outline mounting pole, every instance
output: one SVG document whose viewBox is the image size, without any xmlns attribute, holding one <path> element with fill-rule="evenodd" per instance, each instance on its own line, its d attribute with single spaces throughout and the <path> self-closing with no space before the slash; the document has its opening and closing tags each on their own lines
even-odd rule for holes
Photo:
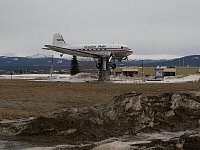
<svg viewBox="0 0 200 150">
<path fill-rule="evenodd" d="M 100 82 L 105 81 L 109 81 L 110 79 L 110 70 L 109 61 L 107 59 L 103 58 L 99 58 L 99 77 L 98 81 Z"/>
</svg>

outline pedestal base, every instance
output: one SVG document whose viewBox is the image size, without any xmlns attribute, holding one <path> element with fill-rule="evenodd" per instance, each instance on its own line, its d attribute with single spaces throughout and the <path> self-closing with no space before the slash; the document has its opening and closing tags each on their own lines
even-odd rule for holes
<svg viewBox="0 0 200 150">
<path fill-rule="evenodd" d="M 110 71 L 108 70 L 99 70 L 99 77 L 98 81 L 102 82 L 103 81 L 110 81 Z"/>
</svg>

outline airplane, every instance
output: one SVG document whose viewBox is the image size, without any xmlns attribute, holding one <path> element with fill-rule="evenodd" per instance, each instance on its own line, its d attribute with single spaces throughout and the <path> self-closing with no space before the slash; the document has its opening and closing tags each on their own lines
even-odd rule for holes
<svg viewBox="0 0 200 150">
<path fill-rule="evenodd" d="M 51 50 L 62 53 L 60 54 L 61 58 L 63 54 L 73 55 L 74 56 L 89 57 L 100 60 L 99 61 L 97 65 L 96 63 L 96 67 L 99 68 L 100 68 L 101 64 L 101 59 L 103 59 L 110 63 L 113 59 L 114 61 L 115 62 L 111 65 L 109 66 L 113 69 L 116 68 L 115 60 L 121 61 L 122 60 L 127 60 L 129 55 L 130 55 L 134 52 L 132 50 L 125 45 L 119 44 L 92 44 L 78 45 L 74 45 L 66 44 L 66 43 L 61 34 L 57 33 L 53 35 L 53 40 L 52 45 L 43 45 L 46 47 L 42 49 L 49 50 Z"/>
</svg>

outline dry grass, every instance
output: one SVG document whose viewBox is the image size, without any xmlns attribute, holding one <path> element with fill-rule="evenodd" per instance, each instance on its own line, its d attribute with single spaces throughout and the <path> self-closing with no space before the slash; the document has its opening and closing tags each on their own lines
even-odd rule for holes
<svg viewBox="0 0 200 150">
<path fill-rule="evenodd" d="M 175 84 L 123 84 L 101 83 L 68 83 L 60 82 L 56 83 L 52 82 L 37 82 L 21 80 L 0 80 L 0 117 L 3 118 L 24 117 L 44 115 L 51 112 L 56 110 L 74 106 L 79 107 L 87 106 L 91 106 L 99 103 L 112 100 L 114 96 L 116 96 L 126 92 L 133 92 L 131 91 L 141 92 L 147 94 L 156 94 L 165 92 L 186 91 L 195 91 L 200 90 L 200 83 L 194 82 L 183 83 Z"/>
<path fill-rule="evenodd" d="M 4 118 L 5 120 L 5 118 L 12 119 L 24 118 L 35 117 L 39 115 L 40 114 L 27 110 L 12 108 L 0 108 L 0 118 Z"/>
</svg>

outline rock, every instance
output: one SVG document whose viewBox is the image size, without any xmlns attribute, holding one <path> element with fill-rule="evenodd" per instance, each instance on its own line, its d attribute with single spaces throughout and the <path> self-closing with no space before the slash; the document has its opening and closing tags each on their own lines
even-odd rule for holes
<svg viewBox="0 0 200 150">
<path fill-rule="evenodd" d="M 199 127 L 200 113 L 200 92 L 180 92 L 176 93 L 165 93 L 160 95 L 150 96 L 146 96 L 141 93 L 126 93 L 116 97 L 110 102 L 97 105 L 93 107 L 73 108 L 68 108 L 55 112 L 44 117 L 39 117 L 17 125 L 14 124 L 5 126 L 5 124 L 0 124 L 0 133 L 3 134 L 3 129 L 11 135 L 35 137 L 39 136 L 52 137 L 58 137 L 65 140 L 80 141 L 98 141 L 113 136 L 119 136 L 127 134 L 135 134 L 139 132 L 150 132 L 162 130 L 177 131 L 196 128 Z M 181 142 L 176 146 L 181 148 Z"/>
<path fill-rule="evenodd" d="M 199 134 L 197 135 L 187 134 L 180 137 L 173 138 L 169 140 L 165 141 L 159 139 L 151 141 L 150 143 L 138 144 L 133 144 L 131 145 L 132 149 L 137 150 L 142 150 L 140 149 L 146 150 L 155 149 L 172 150 L 199 150 L 200 148 L 200 136 Z"/>
</svg>

